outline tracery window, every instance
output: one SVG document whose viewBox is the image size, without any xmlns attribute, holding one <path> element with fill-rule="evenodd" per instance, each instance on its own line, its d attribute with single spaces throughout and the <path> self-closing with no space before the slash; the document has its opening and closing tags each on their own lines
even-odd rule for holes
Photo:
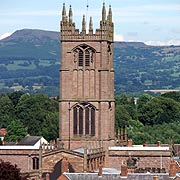
<svg viewBox="0 0 180 180">
<path fill-rule="evenodd" d="M 95 136 L 95 109 L 92 105 L 88 105 L 84 107 L 78 105 L 73 108 L 73 125 L 74 125 L 73 129 L 74 135 L 81 136 L 83 135 L 88 136 Z"/>
<path fill-rule="evenodd" d="M 91 63 L 95 62 L 94 61 L 95 55 L 95 51 L 90 47 L 86 45 L 81 45 L 83 46 L 79 46 L 73 51 L 74 55 L 74 60 L 75 64 L 77 62 L 79 68 L 87 68 L 91 66 Z"/>
</svg>

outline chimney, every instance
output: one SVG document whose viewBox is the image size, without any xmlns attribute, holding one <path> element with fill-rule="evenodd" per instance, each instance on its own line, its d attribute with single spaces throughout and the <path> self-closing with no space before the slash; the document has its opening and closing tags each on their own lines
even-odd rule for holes
<svg viewBox="0 0 180 180">
<path fill-rule="evenodd" d="M 161 145 L 161 141 L 157 141 L 157 146 L 160 147 Z"/>
<path fill-rule="evenodd" d="M 48 172 L 46 175 L 46 179 L 44 180 L 50 180 L 50 176 Z"/>
<path fill-rule="evenodd" d="M 100 163 L 99 167 L 98 176 L 100 176 L 101 178 L 102 174 L 102 165 Z"/>
<path fill-rule="evenodd" d="M 144 147 L 148 146 L 148 142 L 146 142 L 148 141 L 144 142 L 143 147 Z"/>
<path fill-rule="evenodd" d="M 177 169 L 177 165 L 175 161 L 171 161 L 170 163 L 169 174 L 170 177 L 175 177 L 176 175 Z"/>
<path fill-rule="evenodd" d="M 63 174 L 65 172 L 69 172 L 69 163 L 67 157 L 63 157 L 61 164 L 61 173 Z"/>
<path fill-rule="evenodd" d="M 129 147 L 132 147 L 133 143 L 132 139 L 129 139 L 127 143 L 128 148 Z"/>
<path fill-rule="evenodd" d="M 127 177 L 128 173 L 128 169 L 126 164 L 124 163 L 122 163 L 121 168 L 121 174 L 119 174 L 123 177 Z"/>
<path fill-rule="evenodd" d="M 16 140 L 15 144 L 17 145 L 18 144 L 18 140 Z"/>
<path fill-rule="evenodd" d="M 153 180 L 159 180 L 159 177 L 157 176 L 153 176 Z"/>
</svg>

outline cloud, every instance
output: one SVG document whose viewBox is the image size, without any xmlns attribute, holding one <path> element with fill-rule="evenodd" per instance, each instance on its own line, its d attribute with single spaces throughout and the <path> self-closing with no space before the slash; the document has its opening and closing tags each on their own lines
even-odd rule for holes
<svg viewBox="0 0 180 180">
<path fill-rule="evenodd" d="M 13 33 L 7 33 L 9 32 L 5 33 L 1 35 L 0 36 L 0 40 L 4 39 L 4 38 L 8 37 Z"/>
<path fill-rule="evenodd" d="M 159 46 L 163 46 L 176 45 L 180 45 L 180 40 L 172 40 L 174 39 L 167 41 L 166 42 L 160 41 L 150 41 L 144 42 L 148 45 L 152 45 Z"/>
<path fill-rule="evenodd" d="M 114 40 L 117 41 L 124 41 L 124 39 L 123 35 L 117 34 L 114 35 Z"/>
</svg>

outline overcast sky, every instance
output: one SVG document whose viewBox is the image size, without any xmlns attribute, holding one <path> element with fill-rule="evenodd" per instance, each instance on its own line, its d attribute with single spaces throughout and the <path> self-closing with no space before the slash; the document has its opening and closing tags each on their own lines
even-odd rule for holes
<svg viewBox="0 0 180 180">
<path fill-rule="evenodd" d="M 115 26 L 115 40 L 132 41 L 141 41 L 150 44 L 176 44 L 180 45 L 180 0 L 104 0 L 106 4 L 107 11 L 110 4 L 111 4 L 113 13 L 113 19 Z M 102 0 L 0 0 L 0 38 L 7 33 L 11 33 L 17 30 L 26 28 L 31 29 L 39 29 L 48 30 L 59 31 L 60 27 L 59 27 L 61 16 L 62 5 L 64 1 L 66 3 L 67 13 L 71 3 L 73 12 L 73 19 L 75 22 L 77 27 L 81 29 L 81 23 L 83 14 L 87 15 L 87 20 L 91 15 L 93 19 L 94 29 L 99 28 L 99 22 L 101 18 Z M 89 7 L 87 12 L 86 6 L 88 1 Z"/>
</svg>

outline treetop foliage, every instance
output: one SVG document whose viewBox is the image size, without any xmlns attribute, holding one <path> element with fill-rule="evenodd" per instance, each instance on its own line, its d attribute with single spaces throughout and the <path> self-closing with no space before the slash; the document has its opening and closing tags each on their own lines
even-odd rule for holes
<svg viewBox="0 0 180 180">
<path fill-rule="evenodd" d="M 50 99 L 50 98 L 43 94 L 24 94 L 20 92 L 10 94 L 6 95 L 1 95 L 0 98 L 0 126 L 3 128 L 7 128 L 8 132 L 6 139 L 9 141 L 19 140 L 23 138 L 23 136 L 27 134 L 27 133 L 31 135 L 42 136 L 46 139 L 48 140 L 52 140 L 57 138 L 59 133 L 58 132 L 59 128 L 58 127 L 59 115 L 58 110 L 59 112 L 59 108 L 58 101 L 56 100 Z"/>
<path fill-rule="evenodd" d="M 136 105 L 132 104 L 133 100 L 128 100 L 134 98 L 127 96 L 129 95 L 124 95 L 116 96 L 116 117 L 115 122 L 116 129 L 123 127 L 128 127 L 128 132 L 129 138 L 133 139 L 136 144 L 143 144 L 146 140 L 150 143 L 155 143 L 159 140 L 166 144 L 170 140 L 172 140 L 176 143 L 180 143 L 180 134 L 179 136 L 180 128 L 179 124 L 180 120 L 180 92 L 171 92 L 173 93 L 168 93 L 158 96 L 154 97 L 148 94 L 143 94 L 139 96 Z"/>
<path fill-rule="evenodd" d="M 0 179 L 3 180 L 27 180 L 27 178 L 25 177 L 21 177 L 20 173 L 20 169 L 16 166 L 18 165 L 13 165 L 9 162 L 6 162 L 0 159 Z"/>
</svg>

